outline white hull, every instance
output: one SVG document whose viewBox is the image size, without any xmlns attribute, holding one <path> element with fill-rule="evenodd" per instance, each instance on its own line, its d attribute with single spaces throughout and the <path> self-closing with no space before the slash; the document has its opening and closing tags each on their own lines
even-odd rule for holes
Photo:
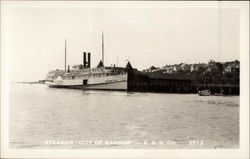
<svg viewBox="0 0 250 159">
<path fill-rule="evenodd" d="M 49 85 L 51 87 L 71 88 L 83 89 L 90 90 L 127 90 L 127 74 L 122 74 L 124 75 L 108 76 L 104 77 L 88 78 L 73 79 L 67 80 L 55 80 L 52 82 L 50 82 L 46 81 L 45 83 Z"/>
</svg>

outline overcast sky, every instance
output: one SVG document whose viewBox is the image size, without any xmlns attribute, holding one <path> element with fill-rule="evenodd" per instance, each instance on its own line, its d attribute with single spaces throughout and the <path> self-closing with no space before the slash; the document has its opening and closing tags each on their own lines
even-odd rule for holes
<svg viewBox="0 0 250 159">
<path fill-rule="evenodd" d="M 101 57 L 101 34 L 104 30 L 105 40 L 105 65 L 109 66 L 117 63 L 118 56 L 118 66 L 125 66 L 127 58 L 131 62 L 132 66 L 141 70 L 149 67 L 153 65 L 159 67 L 169 64 L 207 62 L 211 59 L 218 61 L 227 61 L 239 59 L 239 41 L 240 17 L 239 10 L 235 9 L 197 8 L 129 8 L 108 8 L 52 7 L 35 7 L 22 5 L 19 7 L 5 7 L 3 18 L 5 36 L 3 38 L 9 58 L 10 81 L 28 81 L 44 79 L 47 72 L 51 69 L 64 69 L 64 40 L 67 39 L 68 61 L 69 65 L 82 64 L 82 51 L 92 52 L 92 67 L 96 67 Z"/>
</svg>

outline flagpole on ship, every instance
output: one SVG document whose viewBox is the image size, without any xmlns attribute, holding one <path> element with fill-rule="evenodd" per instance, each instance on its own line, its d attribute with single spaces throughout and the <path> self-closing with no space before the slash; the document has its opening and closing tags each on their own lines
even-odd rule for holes
<svg viewBox="0 0 250 159">
<path fill-rule="evenodd" d="M 66 54 L 67 56 L 66 51 L 67 51 L 66 48 L 66 38 L 65 41 L 65 72 L 66 70 Z"/>
<path fill-rule="evenodd" d="M 103 67 L 104 65 L 104 33 L 102 31 L 102 57 Z"/>
</svg>

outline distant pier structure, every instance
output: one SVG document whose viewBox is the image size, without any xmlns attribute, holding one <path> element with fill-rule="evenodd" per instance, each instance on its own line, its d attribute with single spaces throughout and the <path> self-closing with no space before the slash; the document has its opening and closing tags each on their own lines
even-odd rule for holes
<svg viewBox="0 0 250 159">
<path fill-rule="evenodd" d="M 133 68 L 129 62 L 128 63 L 126 67 L 128 74 L 128 87 L 127 85 L 128 91 L 149 92 L 154 92 L 175 93 L 197 93 L 199 90 L 208 89 L 213 93 L 211 94 L 218 94 L 222 93 L 224 95 L 239 95 L 240 91 L 239 85 L 207 84 L 194 84 L 191 76 L 184 74 L 166 74 L 159 72 L 145 72 L 137 71 L 139 70 Z"/>
<path fill-rule="evenodd" d="M 169 74 L 153 73 L 155 72 L 149 73 L 145 73 L 132 68 L 131 64 L 128 61 L 126 68 L 128 71 L 128 91 L 135 91 L 156 92 L 177 93 L 191 93 L 192 87 L 192 80 L 189 76 L 185 75 L 177 74 Z"/>
</svg>

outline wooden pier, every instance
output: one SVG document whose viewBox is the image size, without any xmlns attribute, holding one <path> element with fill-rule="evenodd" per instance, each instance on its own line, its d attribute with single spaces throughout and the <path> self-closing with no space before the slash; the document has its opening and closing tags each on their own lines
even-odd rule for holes
<svg viewBox="0 0 250 159">
<path fill-rule="evenodd" d="M 128 73 L 128 91 L 152 92 L 156 92 L 175 93 L 197 93 L 199 90 L 208 89 L 210 90 L 212 94 L 234 95 L 239 95 L 240 89 L 239 90 L 239 85 L 234 85 L 212 84 L 193 84 L 192 79 L 190 76 L 182 74 L 171 74 L 149 73 L 145 73 L 140 71 L 134 70 L 129 70 Z"/>
</svg>

